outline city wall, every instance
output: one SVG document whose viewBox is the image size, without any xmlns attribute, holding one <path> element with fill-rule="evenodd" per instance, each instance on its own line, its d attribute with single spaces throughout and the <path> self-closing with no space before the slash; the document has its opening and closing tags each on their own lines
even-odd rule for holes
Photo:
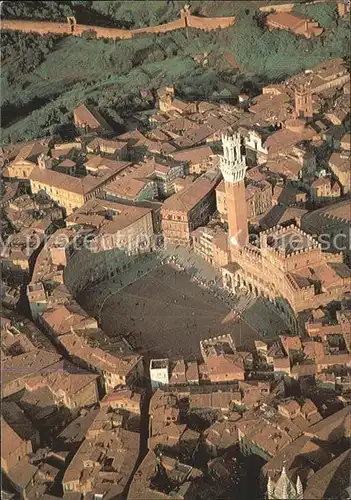
<svg viewBox="0 0 351 500">
<path fill-rule="evenodd" d="M 202 29 L 200 30 L 208 31 L 227 28 L 234 24 L 236 17 L 206 18 L 202 18 L 195 16 L 189 14 L 177 20 L 161 25 L 130 30 L 114 28 L 107 28 L 96 26 L 92 26 L 77 24 L 73 24 L 67 21 L 66 23 L 60 23 L 36 21 L 14 20 L 2 19 L 2 29 L 36 33 L 41 35 L 52 34 L 80 36 L 85 32 L 95 32 L 97 38 L 124 39 L 129 39 L 144 35 L 162 33 L 187 28 Z"/>
</svg>

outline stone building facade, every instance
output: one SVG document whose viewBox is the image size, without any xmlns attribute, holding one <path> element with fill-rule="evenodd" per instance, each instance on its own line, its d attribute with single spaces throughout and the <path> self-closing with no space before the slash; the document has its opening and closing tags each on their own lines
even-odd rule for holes
<svg viewBox="0 0 351 500">
<path fill-rule="evenodd" d="M 335 181 L 329 177 L 322 177 L 315 180 L 311 185 L 311 198 L 313 201 L 322 202 L 332 200 L 341 197 L 341 188 L 337 181 Z"/>
<path fill-rule="evenodd" d="M 165 201 L 161 210 L 162 220 L 162 228 L 166 241 L 176 244 L 181 244 L 186 245 L 191 243 L 191 233 L 198 227 L 207 223 L 215 210 L 215 189 L 220 180 L 220 173 L 216 168 L 205 173 L 189 186 L 183 190 L 173 195 Z"/>
<path fill-rule="evenodd" d="M 229 240 L 230 263 L 222 269 L 223 278 L 225 287 L 233 291 L 238 287 L 245 287 L 257 295 L 262 295 L 274 303 L 286 318 L 292 329 L 297 329 L 296 314 L 310 308 L 315 308 L 334 300 L 338 300 L 350 285 L 349 269 L 343 261 L 343 255 L 339 253 L 332 254 L 323 252 L 320 243 L 312 237 L 295 226 L 285 227 L 275 227 L 261 233 L 254 244 L 242 240 L 236 241 Z M 224 174 L 227 178 L 225 186 L 229 192 L 228 215 L 229 237 L 237 232 L 239 228 L 247 228 L 247 217 L 242 212 L 242 204 L 239 208 L 231 199 L 236 182 L 235 174 L 236 170 L 234 161 L 231 171 L 225 170 L 229 162 L 225 163 Z M 244 159 L 238 158 L 238 164 L 243 165 Z M 228 141 L 225 137 L 223 143 L 225 148 Z M 238 145 L 239 140 L 236 136 L 235 140 Z"/>
<path fill-rule="evenodd" d="M 227 265 L 229 261 L 228 258 L 228 234 L 219 228 L 199 227 L 192 234 L 193 251 L 200 255 L 205 260 L 215 267 L 221 267 Z"/>
</svg>

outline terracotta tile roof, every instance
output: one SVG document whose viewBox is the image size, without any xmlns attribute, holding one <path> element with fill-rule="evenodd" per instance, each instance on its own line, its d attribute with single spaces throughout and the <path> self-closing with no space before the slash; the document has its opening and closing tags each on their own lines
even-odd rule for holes
<svg viewBox="0 0 351 500">
<path fill-rule="evenodd" d="M 61 335 L 65 333 L 70 332 L 72 327 L 76 329 L 85 328 L 89 324 L 93 323 L 97 328 L 97 321 L 91 318 L 87 315 L 83 316 L 70 310 L 66 306 L 63 305 L 56 307 L 52 310 L 45 311 L 42 316 L 44 321 L 53 331 L 57 335 Z"/>
<path fill-rule="evenodd" d="M 111 194 L 122 198 L 126 198 L 131 200 L 135 200 L 146 186 L 147 182 L 129 177 L 125 178 L 121 177 L 123 178 L 118 178 L 111 182 L 106 185 L 104 189 L 107 194 Z"/>
<path fill-rule="evenodd" d="M 3 360 L 1 369 L 2 375 L 2 380 L 1 382 L 3 388 L 8 383 L 18 379 L 26 378 L 45 368 L 51 369 L 49 368 L 61 359 L 61 355 L 43 350 L 30 351 L 31 352 L 18 355 L 14 357 L 8 357 Z"/>
<path fill-rule="evenodd" d="M 110 405 L 111 403 L 120 402 L 126 401 L 128 405 L 128 401 L 140 404 L 141 400 L 141 395 L 128 389 L 124 390 L 119 390 L 114 392 L 107 395 L 101 400 L 100 404 L 101 406 Z"/>
<path fill-rule="evenodd" d="M 343 146 L 347 146 L 347 149 L 350 149 L 351 139 L 351 133 L 345 133 L 342 137 L 340 141 L 342 145 Z"/>
<path fill-rule="evenodd" d="M 305 276 L 312 278 L 316 278 L 317 280 L 321 281 L 323 287 L 327 288 L 334 285 L 340 284 L 341 280 L 335 269 L 330 265 L 327 262 L 318 266 L 315 266 L 309 270 L 305 269 L 306 270 L 301 270 L 301 275 L 303 271 Z"/>
<path fill-rule="evenodd" d="M 138 142 L 147 140 L 147 139 L 138 129 L 134 129 L 136 130 L 129 131 L 117 137 L 117 139 L 123 142 L 127 142 L 130 145 L 134 146 Z"/>
<path fill-rule="evenodd" d="M 193 128 L 198 128 L 198 124 L 191 120 L 185 117 L 178 117 L 168 121 L 160 130 L 163 131 L 167 132 L 171 132 L 175 134 L 178 134 L 178 132 L 187 131 Z"/>
<path fill-rule="evenodd" d="M 117 498 L 121 496 L 132 473 L 138 457 L 139 443 L 139 434 L 128 431 L 121 427 L 113 428 L 113 413 L 105 414 L 105 408 L 102 408 L 88 430 L 86 438 L 77 451 L 65 472 L 62 481 L 63 485 L 67 485 L 73 481 L 79 482 L 80 486 L 86 490 L 93 490 L 95 494 L 100 494 L 108 498 Z M 105 464 L 106 459 L 111 459 L 111 468 L 106 471 Z"/>
<path fill-rule="evenodd" d="M 345 153 L 333 152 L 330 157 L 329 160 L 329 164 L 334 166 L 341 170 L 342 171 L 347 172 L 349 171 L 350 163 L 350 155 Z"/>
<path fill-rule="evenodd" d="M 173 211 L 188 212 L 192 209 L 215 188 L 220 178 L 220 174 L 218 170 L 211 172 L 212 178 L 209 177 L 209 172 L 201 176 L 187 188 L 179 192 L 174 194 L 165 200 L 161 211 Z"/>
<path fill-rule="evenodd" d="M 351 220 L 350 200 L 346 200 L 338 204 L 331 205 L 323 209 L 326 216 L 331 219 L 338 219 L 344 221 L 350 222 Z"/>
<path fill-rule="evenodd" d="M 258 193 L 262 192 L 268 189 L 272 190 L 271 184 L 266 181 L 261 181 L 259 182 L 251 183 L 246 186 L 245 191 L 245 198 L 247 202 L 252 198 Z"/>
<path fill-rule="evenodd" d="M 182 112 L 188 109 L 192 104 L 193 103 L 186 102 L 176 98 L 172 100 L 172 108 L 174 108 Z"/>
<path fill-rule="evenodd" d="M 155 469 L 157 465 L 157 460 L 154 451 L 149 450 L 146 456 L 139 467 L 134 476 L 131 483 L 129 491 L 129 495 L 130 500 L 138 499 L 149 500 L 164 500 L 167 498 L 165 493 L 160 492 L 155 489 L 151 489 L 150 486 L 151 481 L 155 473 Z"/>
<path fill-rule="evenodd" d="M 244 364 L 241 358 L 235 355 L 225 354 L 221 354 L 217 356 L 209 356 L 207 359 L 207 364 L 209 372 L 209 376 L 223 376 L 225 378 L 234 374 L 240 373 L 244 373 Z"/>
<path fill-rule="evenodd" d="M 174 152 L 171 156 L 176 160 L 181 161 L 186 161 L 192 164 L 197 164 L 209 158 L 213 153 L 213 152 L 210 146 L 206 145 Z"/>
<path fill-rule="evenodd" d="M 170 136 L 160 129 L 159 128 L 155 128 L 148 133 L 148 137 L 152 140 L 164 142 L 169 140 L 170 138 Z"/>
<path fill-rule="evenodd" d="M 60 163 L 59 166 L 60 167 L 67 168 L 71 168 L 75 166 L 76 164 L 75 162 L 69 159 L 66 159 Z"/>
<path fill-rule="evenodd" d="M 38 167 L 35 167 L 29 177 L 30 180 L 48 186 L 68 191 L 83 196 L 88 194 L 107 182 L 112 176 L 116 174 L 116 169 L 106 168 L 104 171 L 100 172 L 96 175 L 88 175 L 82 178 L 75 177 L 62 173 L 51 170 L 43 170 Z M 115 168 L 119 171 L 124 168 L 129 164 L 124 162 L 115 162 Z"/>
<path fill-rule="evenodd" d="M 30 161 L 34 163 L 37 163 L 37 159 L 39 155 L 43 153 L 47 154 L 48 150 L 49 149 L 47 145 L 43 144 L 39 143 L 41 142 L 34 141 L 34 142 L 24 145 L 20 150 L 16 156 L 14 160 L 14 162 L 16 162 L 20 160 L 25 160 Z"/>
<path fill-rule="evenodd" d="M 265 122 L 272 123 L 279 123 L 283 122 L 292 115 L 293 109 L 289 95 L 286 93 L 282 93 L 278 95 L 268 94 L 263 94 L 255 97 L 252 105 L 250 106 L 249 111 L 255 114 L 255 122 L 263 121 L 262 126 Z"/>
<path fill-rule="evenodd" d="M 64 189 L 70 192 L 83 195 L 85 192 L 83 185 L 83 180 L 79 178 L 74 177 L 61 173 L 51 170 L 43 170 L 36 167 L 32 172 L 29 177 L 30 180 L 50 186 L 57 188 Z"/>
<path fill-rule="evenodd" d="M 172 368 L 171 371 L 171 376 L 169 381 L 170 385 L 182 384 L 186 384 L 186 368 L 184 360 L 178 360 Z"/>
<path fill-rule="evenodd" d="M 98 375 L 84 371 L 66 361 L 61 360 L 50 367 L 50 372 L 45 369 L 35 376 L 26 381 L 26 388 L 31 391 L 41 387 L 48 387 L 50 391 L 57 395 L 62 391 L 67 394 L 69 398 L 98 379 Z"/>
<path fill-rule="evenodd" d="M 94 151 L 98 149 L 103 152 L 107 152 L 111 150 L 115 152 L 119 151 L 126 146 L 127 146 L 128 142 L 127 141 L 113 140 L 109 140 L 102 138 L 99 137 L 95 138 L 90 142 L 86 145 L 87 150 L 91 150 Z"/>
<path fill-rule="evenodd" d="M 195 381 L 199 382 L 199 375 L 198 364 L 195 360 L 194 362 L 187 362 L 186 371 L 186 379 L 188 383 L 191 383 Z"/>
<path fill-rule="evenodd" d="M 341 365 L 349 367 L 351 366 L 351 357 L 349 353 L 345 353 L 343 354 L 337 354 L 331 355 L 333 354 L 326 355 L 319 359 L 317 361 L 319 367 L 326 367 L 336 365 Z"/>
<path fill-rule="evenodd" d="M 214 132 L 213 128 L 212 128 L 206 124 L 202 124 L 196 126 L 188 131 L 182 136 L 174 140 L 174 144 L 179 148 L 190 148 L 205 141 L 208 137 L 212 135 Z"/>
<path fill-rule="evenodd" d="M 274 357 L 273 361 L 274 369 L 290 369 L 290 361 L 289 357 L 284 357 L 278 358 L 280 357 Z"/>
<path fill-rule="evenodd" d="M 292 350 L 298 351 L 302 350 L 302 346 L 301 341 L 299 336 L 288 336 L 280 335 L 280 340 L 287 355 L 289 355 L 289 352 Z"/>
<path fill-rule="evenodd" d="M 22 445 L 24 441 L 12 428 L 1 415 L 1 434 L 2 438 L 1 439 L 2 443 L 1 450 L 1 455 L 2 459 L 6 459 L 10 457 L 12 453 L 16 452 L 17 449 Z"/>
<path fill-rule="evenodd" d="M 322 498 L 328 498 L 331 487 L 335 484 L 335 488 L 339 491 L 345 491 L 349 486 L 349 474 L 351 455 L 351 450 L 346 450 L 323 467 L 315 472 L 307 481 L 307 484 L 304 490 L 304 497 L 313 500 L 318 500 Z"/>
<path fill-rule="evenodd" d="M 317 412 L 317 406 L 309 399 L 310 398 L 306 399 L 301 407 L 301 412 L 307 414 L 314 412 Z"/>
<path fill-rule="evenodd" d="M 140 206 L 128 205 L 104 199 L 96 198 L 92 198 L 68 217 L 66 219 L 67 224 L 80 224 L 97 228 L 100 234 L 113 234 L 128 227 L 143 217 L 152 212 L 152 209 Z"/>
<path fill-rule="evenodd" d="M 258 446 L 272 457 L 274 457 L 278 452 L 280 450 L 287 446 L 292 440 L 286 432 L 280 430 L 265 419 L 266 420 L 252 416 L 250 417 L 244 418 L 238 421 L 236 425 L 242 434 L 253 443 Z"/>
<path fill-rule="evenodd" d="M 278 410 L 285 410 L 289 413 L 293 413 L 297 411 L 299 412 L 300 410 L 300 406 L 298 402 L 292 399 L 292 400 L 287 401 L 279 403 L 278 406 Z"/>
<path fill-rule="evenodd" d="M 88 171 L 107 170 L 111 170 L 116 174 L 124 171 L 132 163 L 123 161 L 113 160 L 103 157 L 100 155 L 92 155 L 89 159 L 85 164 L 85 166 Z"/>
<path fill-rule="evenodd" d="M 305 363 L 300 363 L 293 366 L 291 370 L 291 375 L 294 376 L 294 375 L 298 377 L 310 376 L 314 376 L 316 374 L 317 368 L 316 364 L 313 362 L 303 362 Z"/>
<path fill-rule="evenodd" d="M 35 476 L 38 471 L 38 467 L 35 466 L 30 463 L 28 458 L 24 457 L 12 468 L 10 470 L 7 475 L 11 483 L 15 485 L 19 489 L 24 490 L 33 480 Z"/>
<path fill-rule="evenodd" d="M 194 182 L 194 178 L 191 176 L 186 176 L 185 178 L 183 177 L 177 177 L 174 181 L 174 183 L 175 191 L 179 191 L 179 190 L 187 188 L 188 186 Z"/>
<path fill-rule="evenodd" d="M 240 403 L 241 401 L 241 396 L 240 392 L 236 391 L 237 392 L 231 392 L 217 391 L 219 392 L 214 392 L 212 393 L 211 404 L 211 408 L 218 409 L 229 409 L 229 407 L 232 402 Z"/>
<path fill-rule="evenodd" d="M 228 448 L 232 446 L 236 443 L 238 438 L 238 434 L 236 426 L 236 422 L 225 420 L 221 421 L 217 421 L 209 428 L 205 431 L 204 436 L 207 442 L 221 450 Z"/>
<path fill-rule="evenodd" d="M 64 148 L 52 149 L 51 152 L 51 158 L 55 159 L 59 159 L 61 157 L 68 156 L 74 149 L 74 147 L 70 146 L 66 147 L 68 148 Z"/>
<path fill-rule="evenodd" d="M 336 441 L 340 439 L 341 433 L 333 436 L 333 431 L 338 428 L 341 431 L 343 428 L 343 433 L 345 437 L 350 437 L 351 433 L 351 417 L 350 408 L 351 407 L 347 406 L 343 408 L 310 427 L 310 432 L 320 439 L 327 441 L 327 440 L 332 441 L 332 440 Z"/>
<path fill-rule="evenodd" d="M 316 136 L 316 133 L 311 127 L 307 126 L 299 130 L 291 130 L 287 128 L 283 128 L 277 131 L 266 139 L 264 146 L 268 148 L 269 158 L 279 153 L 280 154 L 285 150 L 298 143 L 302 141 L 312 140 L 312 138 Z"/>
<path fill-rule="evenodd" d="M 203 393 L 201 394 L 191 393 L 189 399 L 189 401 L 190 409 L 203 408 L 211 408 L 211 404 L 212 400 L 211 393 Z"/>
<path fill-rule="evenodd" d="M 292 77 L 285 82 L 285 85 L 293 89 L 296 87 L 305 86 L 317 93 L 320 87 L 331 81 L 339 75 L 347 75 L 348 71 L 345 64 L 344 60 L 340 58 L 336 59 L 329 59 L 311 68 L 309 72 L 304 72 Z"/>
<path fill-rule="evenodd" d="M 136 365 L 140 361 L 141 357 L 135 354 L 118 357 L 108 353 L 99 348 L 92 348 L 80 337 L 74 333 L 70 334 L 67 334 L 60 337 L 60 342 L 70 355 L 80 358 L 90 365 L 95 367 L 104 372 L 116 374 L 120 376 L 127 376 Z"/>
<path fill-rule="evenodd" d="M 294 31 L 300 28 L 308 19 L 306 18 L 299 17 L 293 14 L 286 12 L 275 12 L 268 15 L 266 19 L 267 23 L 269 24 L 273 23 L 285 29 L 288 29 Z"/>
<path fill-rule="evenodd" d="M 307 340 L 303 343 L 303 347 L 304 353 L 307 359 L 317 360 L 322 358 L 324 355 L 324 348 L 322 343 L 321 342 L 311 341 L 307 341 Z"/>
<path fill-rule="evenodd" d="M 112 131 L 112 128 L 110 126 L 97 110 L 91 106 L 85 104 L 81 104 L 73 111 L 75 122 L 79 125 L 87 126 L 92 129 L 101 127 L 108 131 Z"/>
</svg>

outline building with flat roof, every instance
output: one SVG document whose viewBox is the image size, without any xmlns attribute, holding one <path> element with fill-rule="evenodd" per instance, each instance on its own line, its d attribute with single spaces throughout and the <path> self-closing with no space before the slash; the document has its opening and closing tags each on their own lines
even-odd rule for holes
<svg viewBox="0 0 351 500">
<path fill-rule="evenodd" d="M 149 371 L 152 390 L 162 387 L 168 386 L 169 382 L 169 359 L 151 359 L 150 362 Z"/>
</svg>

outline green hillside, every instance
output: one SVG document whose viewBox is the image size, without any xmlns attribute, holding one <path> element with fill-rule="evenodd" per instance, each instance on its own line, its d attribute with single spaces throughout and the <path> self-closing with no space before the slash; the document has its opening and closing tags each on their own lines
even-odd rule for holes
<svg viewBox="0 0 351 500">
<path fill-rule="evenodd" d="M 117 128 L 127 116 L 146 105 L 140 97 L 139 89 L 154 89 L 167 83 L 175 85 L 177 92 L 185 98 L 218 99 L 222 96 L 234 96 L 245 88 L 246 83 L 253 81 L 257 86 L 273 81 L 277 81 L 331 57 L 349 57 L 350 31 L 347 19 L 335 20 L 335 25 L 319 38 L 308 40 L 283 31 L 270 32 L 262 25 L 262 17 L 256 10 L 243 7 L 246 2 L 192 2 L 192 8 L 211 15 L 216 4 L 215 15 L 229 15 L 235 12 L 239 21 L 231 28 L 214 32 L 190 31 L 188 39 L 184 31 L 176 31 L 165 34 L 120 41 L 51 36 L 44 37 L 16 32 L 3 32 L 2 41 L 1 103 L 3 132 L 2 143 L 26 140 L 55 131 L 58 125 L 71 122 L 71 110 L 81 102 L 86 101 L 98 106 L 107 119 Z M 56 20 L 75 9 L 78 3 L 80 10 L 99 10 L 99 14 L 112 18 L 114 14 L 120 18 L 126 7 L 135 23 L 139 25 L 146 2 L 136 2 L 40 2 L 51 5 L 49 11 L 55 13 Z M 154 5 L 155 24 L 169 20 L 173 11 L 175 16 L 181 2 L 175 2 L 175 6 L 160 2 L 147 2 Z M 212 54 L 208 67 L 199 66 L 193 61 L 193 56 L 207 51 Z M 242 74 L 230 67 L 223 56 L 229 53 L 240 63 Z M 30 4 L 34 2 L 16 2 L 15 5 Z M 257 6 L 258 2 L 250 2 L 250 7 Z M 42 7 L 41 16 L 47 12 Z M 330 15 L 330 8 L 323 16 Z M 320 4 L 314 4 L 315 11 Z M 37 6 L 31 12 L 36 13 Z"/>
</svg>

